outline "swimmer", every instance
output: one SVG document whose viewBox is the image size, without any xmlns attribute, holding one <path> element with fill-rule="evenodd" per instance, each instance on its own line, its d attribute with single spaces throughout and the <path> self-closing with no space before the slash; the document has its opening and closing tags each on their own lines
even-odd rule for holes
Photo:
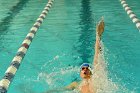
<svg viewBox="0 0 140 93">
<path fill-rule="evenodd" d="M 80 68 L 80 77 L 82 78 L 82 82 L 81 80 L 80 85 L 78 82 L 74 82 L 70 84 L 70 85 L 65 88 L 70 89 L 77 89 L 81 92 L 79 93 L 96 93 L 96 89 L 94 87 L 93 89 L 94 83 L 94 81 L 92 79 L 92 72 L 93 72 L 89 64 L 87 63 L 83 63 Z M 104 32 L 104 23 L 103 16 L 101 20 L 96 27 L 96 36 L 95 49 L 95 53 L 94 58 L 93 65 L 94 69 L 98 63 L 98 60 L 99 54 L 101 50 L 100 42 L 102 33 Z"/>
<path fill-rule="evenodd" d="M 96 88 L 92 86 L 94 86 L 94 82 L 92 78 L 93 74 L 92 76 L 93 73 L 91 72 L 93 72 L 89 64 L 90 63 L 83 63 L 80 68 L 80 76 L 82 79 L 82 81 L 80 82 L 73 82 L 69 85 L 64 88 L 58 89 L 50 90 L 44 93 L 56 93 L 57 91 L 61 92 L 59 91 L 73 90 L 75 89 L 79 91 L 78 93 L 80 92 L 81 93 L 96 93 Z M 101 50 L 100 42 L 102 33 L 104 32 L 104 23 L 103 16 L 100 21 L 96 27 L 96 38 L 95 47 L 95 51 L 93 65 L 94 69 L 95 67 L 97 68 L 99 54 Z"/>
</svg>

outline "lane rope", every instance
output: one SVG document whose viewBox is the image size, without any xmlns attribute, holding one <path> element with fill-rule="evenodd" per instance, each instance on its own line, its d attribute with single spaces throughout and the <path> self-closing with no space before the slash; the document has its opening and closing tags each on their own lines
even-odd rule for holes
<svg viewBox="0 0 140 93">
<path fill-rule="evenodd" d="M 123 7 L 132 21 L 132 22 L 136 24 L 137 29 L 140 31 L 140 21 L 133 11 L 131 9 L 126 2 L 126 0 L 120 0 L 121 3 Z"/>
<path fill-rule="evenodd" d="M 54 1 L 55 0 L 49 0 L 42 12 L 38 18 L 35 23 L 32 27 L 22 43 L 21 47 L 19 48 L 16 55 L 13 59 L 10 65 L 6 71 L 4 76 L 0 82 L 0 93 L 7 93 L 9 87 L 19 67 L 21 63 L 21 62 L 23 59 L 33 39 L 37 31 L 45 18 L 49 11 Z"/>
</svg>

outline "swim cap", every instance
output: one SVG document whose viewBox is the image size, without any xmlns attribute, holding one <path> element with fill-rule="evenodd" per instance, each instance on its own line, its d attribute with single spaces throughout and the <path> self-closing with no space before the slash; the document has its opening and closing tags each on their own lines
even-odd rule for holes
<svg viewBox="0 0 140 93">
<path fill-rule="evenodd" d="M 82 68 L 83 67 L 87 67 L 91 68 L 89 64 L 90 63 L 83 63 L 80 67 L 81 70 Z"/>
</svg>

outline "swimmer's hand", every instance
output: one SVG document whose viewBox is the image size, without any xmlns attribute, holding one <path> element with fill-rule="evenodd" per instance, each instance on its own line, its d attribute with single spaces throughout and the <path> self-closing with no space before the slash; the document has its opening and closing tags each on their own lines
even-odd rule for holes
<svg viewBox="0 0 140 93">
<path fill-rule="evenodd" d="M 100 38 L 101 36 L 104 31 L 104 25 L 105 27 L 104 22 L 104 21 L 103 17 L 102 17 L 98 24 L 96 28 L 96 33 Z"/>
<path fill-rule="evenodd" d="M 59 88 L 51 90 L 49 90 L 45 92 L 42 93 L 55 93 L 60 92 L 69 91 L 73 90 L 77 88 L 78 84 L 77 82 L 72 82 L 71 84 L 63 88 Z"/>
</svg>

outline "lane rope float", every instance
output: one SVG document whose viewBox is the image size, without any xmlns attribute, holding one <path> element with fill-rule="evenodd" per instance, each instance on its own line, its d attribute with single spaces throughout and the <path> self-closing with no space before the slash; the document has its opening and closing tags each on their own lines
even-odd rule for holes
<svg viewBox="0 0 140 93">
<path fill-rule="evenodd" d="M 54 0 L 49 0 L 42 12 L 38 18 L 35 23 L 32 27 L 22 43 L 21 47 L 19 48 L 16 55 L 13 59 L 10 65 L 6 71 L 4 76 L 0 82 L 0 93 L 7 93 L 9 87 L 19 67 L 21 63 L 21 62 L 23 59 L 33 39 L 37 31 L 45 18 L 49 11 L 52 5 Z"/>
<path fill-rule="evenodd" d="M 132 22 L 136 24 L 137 29 L 140 31 L 140 21 L 133 11 L 131 9 L 126 2 L 126 0 L 120 0 L 121 3 L 123 7 L 132 21 Z"/>
</svg>

